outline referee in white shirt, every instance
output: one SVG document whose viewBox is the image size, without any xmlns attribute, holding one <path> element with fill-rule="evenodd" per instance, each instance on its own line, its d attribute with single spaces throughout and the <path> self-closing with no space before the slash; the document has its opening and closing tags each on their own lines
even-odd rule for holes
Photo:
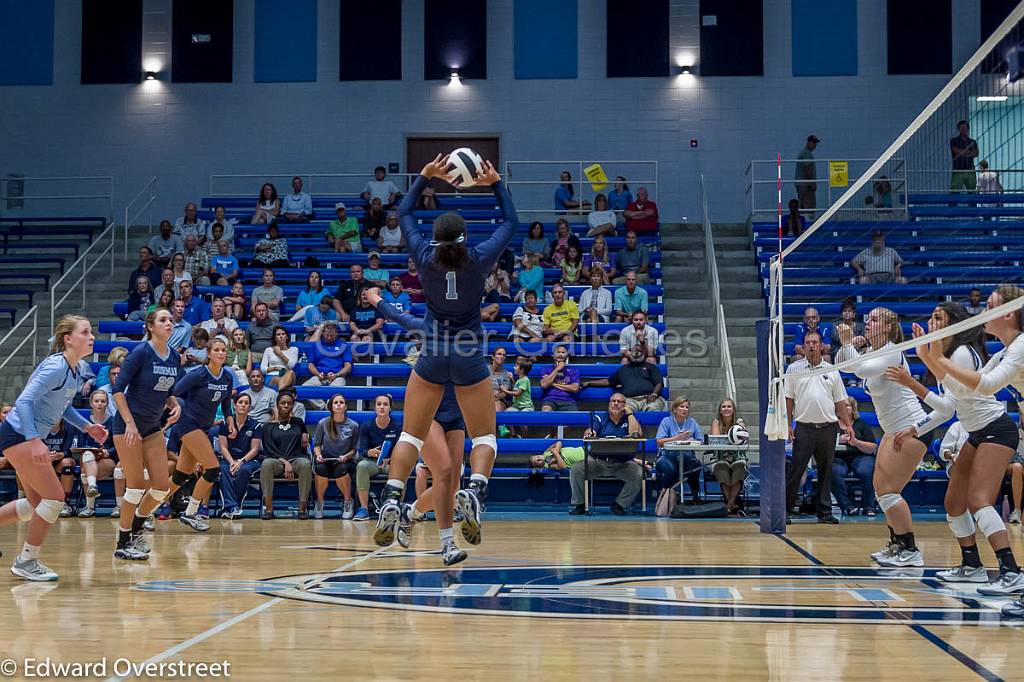
<svg viewBox="0 0 1024 682">
<path fill-rule="evenodd" d="M 852 434 L 851 418 L 846 400 L 847 394 L 839 372 L 835 370 L 805 379 L 790 379 L 789 377 L 832 365 L 822 360 L 821 335 L 816 332 L 807 332 L 804 341 L 804 358 L 788 366 L 786 371 L 785 392 L 788 412 L 792 420 L 790 426 L 790 439 L 793 443 L 793 453 L 791 465 L 787 473 L 786 491 L 787 523 L 789 511 L 795 506 L 797 493 L 811 457 L 814 457 L 818 473 L 815 497 L 818 522 L 833 524 L 839 522 L 831 513 L 831 472 L 840 424 L 847 433 Z"/>
</svg>

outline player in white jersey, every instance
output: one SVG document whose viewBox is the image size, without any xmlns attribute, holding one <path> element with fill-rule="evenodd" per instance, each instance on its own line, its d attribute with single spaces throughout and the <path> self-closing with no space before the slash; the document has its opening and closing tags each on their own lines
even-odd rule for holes
<svg viewBox="0 0 1024 682">
<path fill-rule="evenodd" d="M 964 380 L 971 375 L 977 377 L 984 364 L 984 340 L 976 328 L 916 348 L 918 355 L 937 379 L 941 394 L 931 393 L 903 372 L 889 371 L 891 377 L 912 387 L 934 410 L 924 421 L 900 434 L 909 437 L 943 423 L 955 412 L 969 435 L 949 473 L 950 477 L 945 500 L 948 522 L 959 543 L 962 554 L 962 565 L 936 574 L 939 579 L 948 582 L 987 582 L 987 573 L 981 564 L 975 537 L 976 528 L 981 529 L 998 557 L 1000 575 L 997 581 L 977 588 L 980 595 L 1002 596 L 1024 592 L 1024 578 L 1010 548 L 1007 531 L 999 513 L 993 507 L 1007 466 L 1019 443 L 1019 431 L 1002 404 L 991 395 L 982 395 L 972 390 Z M 944 302 L 936 307 L 929 321 L 929 331 L 936 331 L 969 318 L 966 310 L 960 304 Z M 914 324 L 914 338 L 924 335 L 923 328 Z"/>
<path fill-rule="evenodd" d="M 909 506 L 900 493 L 912 477 L 927 450 L 928 442 L 923 436 L 907 440 L 897 448 L 894 435 L 926 418 L 917 398 L 911 389 L 885 376 L 886 370 L 891 367 L 907 367 L 907 360 L 899 351 L 866 359 L 851 368 L 858 377 L 863 379 L 884 434 L 877 452 L 873 481 L 877 499 L 887 521 L 890 536 L 888 546 L 870 556 L 881 566 L 924 566 L 923 556 L 914 539 L 912 515 Z M 871 351 L 883 351 L 904 340 L 897 314 L 886 308 L 874 308 L 865 322 L 864 334 Z M 839 324 L 837 332 L 842 345 L 836 356 L 837 364 L 858 357 L 853 331 L 848 324 Z"/>
</svg>

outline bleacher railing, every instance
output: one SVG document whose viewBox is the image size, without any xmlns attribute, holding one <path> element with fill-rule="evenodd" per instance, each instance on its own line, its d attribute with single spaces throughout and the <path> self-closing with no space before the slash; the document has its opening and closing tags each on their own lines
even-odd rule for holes
<svg viewBox="0 0 1024 682">
<path fill-rule="evenodd" d="M 658 202 L 658 160 L 579 160 L 559 160 L 525 161 L 515 160 L 505 161 L 503 178 L 514 198 L 517 214 L 562 214 L 584 216 L 592 209 L 558 210 L 554 209 L 554 194 L 561 183 L 560 177 L 561 171 L 569 171 L 572 176 L 571 182 L 574 188 L 574 201 L 584 200 L 592 202 L 598 191 L 605 194 L 614 189 L 616 176 L 624 176 L 634 198 L 639 187 L 646 187 L 650 200 Z M 600 164 L 609 179 L 605 189 L 595 190 L 585 175 L 585 169 L 595 163 Z"/>
<path fill-rule="evenodd" d="M 101 211 L 108 221 L 114 218 L 114 176 L 81 176 L 47 177 L 41 176 L 25 177 L 9 175 L 0 179 L 0 218 L 20 217 L 24 215 L 48 215 L 57 217 L 62 213 L 75 216 L 94 215 Z"/>
<path fill-rule="evenodd" d="M 721 302 L 720 283 L 717 265 L 717 257 L 709 214 L 709 204 L 706 189 L 704 175 L 700 174 L 700 186 L 703 216 L 703 224 L 705 244 L 706 266 L 712 292 L 712 305 L 716 323 L 716 332 L 719 350 L 719 361 L 723 374 L 724 386 L 726 390 L 726 395 L 733 400 L 737 400 L 737 390 L 729 343 L 724 307 Z"/>
<path fill-rule="evenodd" d="M 210 174 L 209 197 L 251 195 L 255 207 L 261 186 L 267 182 L 273 183 L 280 198 L 291 193 L 291 183 L 293 178 L 297 176 L 303 180 L 303 191 L 313 196 L 344 195 L 359 195 L 363 190 L 367 182 L 375 178 L 372 172 L 325 174 L 321 173 L 299 173 L 233 174 Z M 393 181 L 402 191 L 406 191 L 419 173 L 389 173 L 385 178 Z"/>
<path fill-rule="evenodd" d="M 79 287 L 81 288 L 81 310 L 86 308 L 88 293 L 89 273 L 109 255 L 107 261 L 109 265 L 109 277 L 112 278 L 114 273 L 114 256 L 116 249 L 116 223 L 111 223 L 82 251 L 79 257 L 50 287 L 50 329 L 53 329 L 58 315 L 58 310 Z M 67 289 L 61 296 L 57 296 L 58 289 L 63 284 Z M 78 275 L 73 281 L 68 278 Z"/>
<path fill-rule="evenodd" d="M 33 366 L 38 355 L 37 350 L 38 324 L 38 305 L 33 305 L 12 327 L 0 340 L 0 349 L 4 348 L 11 337 L 18 341 L 16 346 L 10 350 L 0 363 L 1 372 L 30 340 L 32 344 L 32 351 L 31 362 Z M 20 336 L 14 336 L 24 326 Z"/>
<path fill-rule="evenodd" d="M 153 233 L 153 222 L 152 207 L 158 195 L 159 183 L 158 176 L 153 176 L 146 184 L 124 208 L 124 252 L 123 257 L 126 262 L 128 258 L 128 250 L 129 232 L 143 213 L 148 211 L 147 220 L 148 232 Z"/>
</svg>

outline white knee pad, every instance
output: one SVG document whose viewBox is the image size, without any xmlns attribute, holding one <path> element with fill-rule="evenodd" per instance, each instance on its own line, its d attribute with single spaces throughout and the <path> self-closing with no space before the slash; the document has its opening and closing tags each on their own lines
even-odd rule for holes
<svg viewBox="0 0 1024 682">
<path fill-rule="evenodd" d="M 125 476 L 122 468 L 119 466 L 113 470 L 113 478 L 116 480 L 124 480 Z"/>
<path fill-rule="evenodd" d="M 64 506 L 64 500 L 43 499 L 36 507 L 35 511 L 43 520 L 52 525 L 58 521 L 60 513 Z"/>
<path fill-rule="evenodd" d="M 27 523 L 32 519 L 35 510 L 29 501 L 25 498 L 20 498 L 16 501 L 15 508 L 19 520 Z"/>
<path fill-rule="evenodd" d="M 897 493 L 885 493 L 887 494 L 878 495 L 877 500 L 881 509 L 884 513 L 899 504 L 903 499 L 901 495 Z"/>
<path fill-rule="evenodd" d="M 989 506 L 977 510 L 973 515 L 976 525 L 982 532 L 986 538 L 998 532 L 1006 530 L 1005 524 L 997 511 L 993 507 Z"/>
<path fill-rule="evenodd" d="M 82 453 L 81 460 L 82 464 L 95 461 L 95 454 L 91 451 L 86 451 Z"/>
<path fill-rule="evenodd" d="M 167 496 L 170 490 L 158 490 L 150 489 L 148 493 L 149 497 L 150 497 L 158 503 L 162 503 Z"/>
<path fill-rule="evenodd" d="M 495 454 L 497 453 L 497 441 L 494 434 L 488 434 L 483 436 L 479 436 L 471 440 L 471 444 L 473 448 L 480 446 L 486 446 L 492 449 Z"/>
<path fill-rule="evenodd" d="M 406 442 L 414 446 L 418 455 L 420 453 L 424 445 L 424 441 L 408 433 L 403 431 L 398 439 L 398 443 Z"/>
<path fill-rule="evenodd" d="M 124 492 L 123 500 L 131 505 L 138 506 L 141 502 L 146 491 L 144 489 L 128 488 Z"/>
<path fill-rule="evenodd" d="M 975 536 L 976 527 L 974 519 L 969 511 L 965 511 L 963 514 L 954 517 L 948 514 L 946 516 L 948 524 L 955 537 L 959 538 Z"/>
</svg>

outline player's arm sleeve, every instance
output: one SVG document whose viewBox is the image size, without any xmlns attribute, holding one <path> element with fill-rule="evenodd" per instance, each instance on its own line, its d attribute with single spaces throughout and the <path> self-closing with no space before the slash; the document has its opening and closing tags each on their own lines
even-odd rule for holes
<svg viewBox="0 0 1024 682">
<path fill-rule="evenodd" d="M 985 395 L 993 395 L 1012 382 L 1015 376 L 1024 372 L 1024 344 L 1012 343 L 1002 356 L 1001 361 L 989 371 L 982 373 L 980 380 L 974 392 Z"/>
<path fill-rule="evenodd" d="M 127 386 L 131 384 L 140 369 L 142 364 L 141 355 L 129 353 L 122 363 L 120 372 L 116 380 L 112 385 L 112 394 L 123 393 Z"/>
<path fill-rule="evenodd" d="M 234 385 L 233 377 L 229 373 L 228 377 L 227 388 L 221 402 L 221 407 L 224 418 L 225 417 L 234 415 L 232 396 Z"/>
<path fill-rule="evenodd" d="M 480 260 L 489 267 L 507 247 L 519 225 L 518 216 L 507 189 L 503 182 L 499 180 L 491 186 L 497 200 L 503 221 L 496 231 L 486 240 L 477 246 L 476 250 Z"/>
<path fill-rule="evenodd" d="M 935 393 L 930 393 L 924 400 L 925 404 L 933 408 L 931 412 L 915 424 L 917 434 L 921 436 L 935 428 L 945 423 L 955 412 L 955 404 L 948 398 Z"/>
<path fill-rule="evenodd" d="M 407 330 L 421 330 L 423 327 L 423 320 L 407 312 L 400 311 L 393 305 L 386 301 L 382 300 L 378 302 L 376 309 L 381 314 L 389 321 L 397 323 Z"/>
<path fill-rule="evenodd" d="M 414 215 L 414 210 L 421 194 L 428 181 L 425 176 L 419 175 L 413 183 L 409 191 L 402 199 L 399 204 L 399 223 L 402 235 L 405 239 L 410 254 L 418 268 L 422 268 L 426 258 L 429 244 L 417 227 Z"/>
<path fill-rule="evenodd" d="M 92 423 L 80 414 L 71 404 L 65 410 L 63 414 L 64 419 L 66 422 L 80 431 L 84 432 L 86 428 Z M 68 447 L 70 447 L 70 438 L 66 438 L 65 442 Z M 69 448 L 67 451 L 70 452 Z"/>
<path fill-rule="evenodd" d="M 180 374 L 170 394 L 175 397 L 184 397 L 189 391 L 200 383 L 200 377 L 204 372 L 197 370 L 198 371 L 188 372 L 181 376 Z"/>
</svg>

